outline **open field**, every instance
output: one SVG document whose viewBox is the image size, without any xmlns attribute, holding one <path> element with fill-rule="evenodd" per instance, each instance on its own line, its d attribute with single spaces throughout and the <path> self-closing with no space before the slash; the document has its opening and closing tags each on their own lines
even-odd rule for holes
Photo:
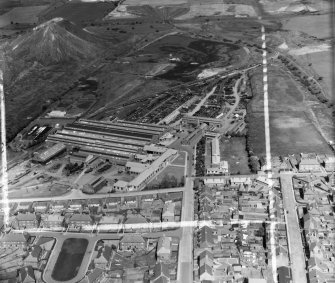
<svg viewBox="0 0 335 283">
<path fill-rule="evenodd" d="M 324 153 L 331 154 L 332 152 L 329 146 L 314 126 L 301 110 L 297 112 L 270 112 L 270 126 L 271 148 L 271 154 L 274 156 L 293 154 L 299 154 L 303 152 L 307 153 L 314 152 L 319 154 Z M 249 134 L 249 143 L 255 155 L 261 156 L 265 155 L 264 113 L 254 113 L 250 115 Z"/>
<path fill-rule="evenodd" d="M 169 35 L 145 47 L 139 52 L 139 56 L 143 56 L 149 60 L 156 60 L 166 58 L 167 61 L 171 55 L 174 59 L 175 67 L 164 74 L 159 76 L 160 78 L 187 81 L 196 78 L 199 72 L 199 68 L 215 61 L 220 62 L 220 66 L 226 66 L 231 65 L 239 61 L 237 54 L 245 54 L 245 51 L 241 49 L 236 45 L 227 43 L 223 43 L 207 40 L 200 40 L 182 35 Z M 194 62 L 198 63 L 200 65 L 193 65 Z"/>
<path fill-rule="evenodd" d="M 167 187 L 163 184 L 165 184 L 165 180 L 166 180 L 170 181 L 173 177 L 175 178 L 177 182 L 176 186 L 181 182 L 183 181 L 184 173 L 184 168 L 185 167 L 169 165 L 171 166 L 166 167 L 159 175 L 152 180 L 149 184 L 150 187 L 153 186 L 161 185 L 163 187 Z"/>
<path fill-rule="evenodd" d="M 58 281 L 66 281 L 76 277 L 79 270 L 86 251 L 88 244 L 88 239 L 73 238 L 69 238 L 64 241 L 61 251 L 59 254 L 58 258 L 51 276 L 54 279 Z"/>
<path fill-rule="evenodd" d="M 331 97 L 332 94 L 331 91 L 333 88 L 333 80 L 332 76 L 334 75 L 334 66 L 332 66 L 332 51 L 329 49 L 328 51 L 318 52 L 308 54 L 301 56 L 297 56 L 299 60 L 303 60 L 304 61 L 308 64 L 313 64 L 308 68 L 311 68 L 317 75 L 322 77 L 322 81 L 320 82 L 325 88 L 326 93 Z"/>
<path fill-rule="evenodd" d="M 174 161 L 170 164 L 175 165 L 180 165 L 184 166 L 185 165 L 185 161 L 186 155 L 185 157 L 185 152 L 181 152 L 175 160 L 174 158 Z"/>
<path fill-rule="evenodd" d="M 12 22 L 15 24 L 16 23 L 24 23 L 33 24 L 38 22 L 38 14 L 39 14 L 49 6 L 45 5 L 39 5 L 41 6 L 36 6 L 20 7 L 14 8 L 8 12 L 0 16 L 0 28 L 4 27 L 8 25 Z"/>
<path fill-rule="evenodd" d="M 188 2 L 188 0 L 158 0 L 160 1 L 154 0 L 127 0 L 124 3 L 125 5 L 138 6 L 144 5 L 157 6 L 175 5 L 182 4 L 187 4 Z"/>
<path fill-rule="evenodd" d="M 268 71 L 269 93 L 269 108 L 270 112 L 275 111 L 294 111 L 303 110 L 306 108 L 303 104 L 304 97 L 301 89 L 291 77 L 285 72 L 277 68 L 269 67 Z M 263 89 L 263 81 L 262 72 L 258 71 L 258 72 L 253 74 L 251 81 L 253 88 L 253 94 L 254 96 L 250 103 L 248 107 L 249 107 L 251 112 L 261 112 L 264 110 Z"/>
<path fill-rule="evenodd" d="M 283 25 L 283 29 L 295 31 L 300 31 L 319 38 L 331 38 L 331 29 L 330 14 L 324 14 L 322 15 L 302 15 L 291 17 L 282 21 Z"/>
<path fill-rule="evenodd" d="M 307 113 L 310 108 L 305 102 L 303 90 L 285 73 L 281 72 L 277 69 L 269 68 L 269 103 L 270 121 L 271 153 L 274 155 L 285 155 L 293 153 L 309 152 L 324 153 L 332 152 L 326 142 L 312 122 L 312 116 L 308 116 Z M 249 148 L 253 151 L 255 155 L 261 156 L 265 154 L 264 117 L 264 113 L 262 83 L 261 73 L 257 73 L 252 76 L 251 82 L 253 87 L 253 93 L 254 97 L 248 106 L 248 122 L 249 126 L 248 139 Z"/>
<path fill-rule="evenodd" d="M 42 16 L 44 20 L 49 20 L 56 17 L 61 17 L 77 24 L 94 22 L 96 20 L 101 20 L 110 12 L 115 8 L 115 4 L 112 2 L 85 3 L 79 3 L 81 2 L 73 3 L 69 2 L 65 4 L 60 6 L 59 6 L 54 9 L 50 10 Z"/>
<path fill-rule="evenodd" d="M 220 142 L 220 146 L 221 160 L 224 160 L 228 161 L 230 174 L 250 174 L 250 170 L 248 166 L 248 156 L 246 150 L 246 141 L 245 137 L 233 137 L 229 139 L 227 137 L 223 137 Z"/>
<path fill-rule="evenodd" d="M 256 17 L 257 13 L 252 5 L 236 4 L 212 3 L 214 4 L 203 3 L 198 4 L 191 4 L 189 12 L 176 18 L 178 20 L 184 20 L 198 17 L 203 16 L 243 16 Z"/>
<path fill-rule="evenodd" d="M 63 195 L 67 193 L 70 187 L 71 186 L 67 186 L 59 184 L 54 184 L 49 187 L 41 187 L 40 185 L 38 189 L 35 188 L 37 187 L 31 187 L 27 188 L 23 187 L 20 189 L 10 190 L 9 193 L 9 197 L 12 198 L 36 197 L 47 197 L 51 196 L 52 197 L 59 196 Z"/>
</svg>

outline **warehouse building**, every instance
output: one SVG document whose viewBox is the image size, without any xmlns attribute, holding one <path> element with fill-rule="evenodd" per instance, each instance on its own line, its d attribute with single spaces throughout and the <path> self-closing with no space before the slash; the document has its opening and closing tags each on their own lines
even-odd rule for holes
<svg viewBox="0 0 335 283">
<path fill-rule="evenodd" d="M 44 164 L 51 160 L 53 158 L 57 156 L 66 151 L 66 146 L 62 143 L 56 143 L 56 144 L 40 153 L 35 155 L 32 160 L 32 161 L 42 163 Z"/>
<path fill-rule="evenodd" d="M 138 191 L 144 189 L 145 187 L 152 179 L 155 176 L 167 166 L 173 159 L 176 155 L 177 155 L 178 151 L 173 149 L 167 149 L 164 153 L 157 158 L 154 162 L 143 171 L 139 174 L 133 180 L 129 182 L 119 181 L 114 184 L 113 189 L 117 191 Z"/>
<path fill-rule="evenodd" d="M 115 122 L 98 121 L 81 119 L 77 122 L 65 127 L 54 134 L 50 135 L 47 140 L 55 142 L 63 142 L 66 146 L 79 148 L 80 154 L 103 156 L 101 157 L 127 160 L 130 156 L 134 155 L 144 148 L 147 145 L 159 140 L 159 137 L 165 133 L 166 127 L 148 124 L 121 121 Z"/>
</svg>

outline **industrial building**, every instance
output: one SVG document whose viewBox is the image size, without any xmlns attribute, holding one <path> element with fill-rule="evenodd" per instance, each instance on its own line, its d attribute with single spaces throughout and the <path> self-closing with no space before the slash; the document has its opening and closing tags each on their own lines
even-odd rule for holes
<svg viewBox="0 0 335 283">
<path fill-rule="evenodd" d="M 159 141 L 159 137 L 165 133 L 167 127 L 161 126 L 124 121 L 111 122 L 81 119 L 81 120 L 65 127 L 54 134 L 49 136 L 47 140 L 54 142 L 61 142 L 72 148 L 79 148 L 80 154 L 89 155 L 95 155 L 110 158 L 126 160 L 132 155 L 134 155 L 143 149 L 147 145 Z"/>
<path fill-rule="evenodd" d="M 40 153 L 35 155 L 32 160 L 35 162 L 44 163 L 44 164 L 51 160 L 53 158 L 62 153 L 66 151 L 66 146 L 62 143 L 56 143 L 56 144 Z"/>
<path fill-rule="evenodd" d="M 167 166 L 173 158 L 177 155 L 178 151 L 173 149 L 167 149 L 164 153 L 157 158 L 152 164 L 147 167 L 140 173 L 130 182 L 120 181 L 116 182 L 113 186 L 113 189 L 117 191 L 136 191 L 144 189 L 148 182 L 152 180 L 152 178 Z M 141 165 L 140 163 L 137 164 Z"/>
<path fill-rule="evenodd" d="M 212 126 L 219 128 L 220 128 L 223 126 L 224 120 L 220 119 L 211 118 L 207 117 L 189 116 L 185 115 L 182 119 L 182 122 L 185 124 L 195 125 L 199 126 L 203 123 L 207 123 L 206 124 L 211 127 Z"/>
</svg>

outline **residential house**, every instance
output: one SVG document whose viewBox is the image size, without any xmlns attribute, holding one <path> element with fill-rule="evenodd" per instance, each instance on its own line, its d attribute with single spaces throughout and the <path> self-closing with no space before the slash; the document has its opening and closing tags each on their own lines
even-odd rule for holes
<svg viewBox="0 0 335 283">
<path fill-rule="evenodd" d="M 36 245 L 34 245 L 32 249 L 29 253 L 27 257 L 24 260 L 25 265 L 29 266 L 29 265 L 33 267 L 33 268 L 37 268 L 39 267 L 39 263 L 41 259 L 42 255 L 42 249 L 40 246 Z"/>
<path fill-rule="evenodd" d="M 89 283 L 100 283 L 105 274 L 105 270 L 98 267 L 97 268 L 93 268 L 95 269 L 90 273 L 87 276 L 86 274 L 86 278 L 88 282 Z"/>
<path fill-rule="evenodd" d="M 212 253 L 210 251 L 206 250 L 204 250 L 199 256 L 199 276 L 201 281 L 208 280 L 214 280 L 213 271 L 213 262 L 214 258 Z"/>
<path fill-rule="evenodd" d="M 21 213 L 16 216 L 16 222 L 18 226 L 19 229 L 24 229 L 37 228 L 38 226 L 38 222 L 34 213 L 30 213 L 22 214 Z"/>
<path fill-rule="evenodd" d="M 163 236 L 159 238 L 157 246 L 157 255 L 158 259 L 163 260 L 163 261 L 170 260 L 171 254 L 171 243 L 172 239 L 171 237 Z"/>
<path fill-rule="evenodd" d="M 42 219 L 41 224 L 44 227 L 50 228 L 63 227 L 64 221 L 64 216 L 63 216 L 60 214 L 44 214 L 43 216 L 42 214 Z"/>
<path fill-rule="evenodd" d="M 316 156 L 308 156 L 302 155 L 301 160 L 299 164 L 299 172 L 319 172 L 321 171 L 321 167 L 319 162 Z"/>
<path fill-rule="evenodd" d="M 329 172 L 333 172 L 335 169 L 335 156 L 333 156 L 327 155 L 325 159 L 324 158 L 325 170 Z"/>
<path fill-rule="evenodd" d="M 33 204 L 33 208 L 35 212 L 47 213 L 45 212 L 47 212 L 49 207 L 49 203 L 47 202 L 36 202 Z"/>
<path fill-rule="evenodd" d="M 34 283 L 36 282 L 33 268 L 31 266 L 27 266 L 19 269 L 19 279 L 21 283 Z"/>
<path fill-rule="evenodd" d="M 29 234 L 15 233 L 7 233 L 9 234 L 4 234 L 0 240 L 0 246 L 3 248 L 14 248 L 12 247 L 25 248 L 27 245 L 28 239 L 30 238 Z"/>
<path fill-rule="evenodd" d="M 143 237 L 139 234 L 125 234 L 120 241 L 119 245 L 119 249 L 122 250 L 128 250 L 141 249 L 145 249 L 146 246 L 146 242 Z"/>
<path fill-rule="evenodd" d="M 95 266 L 99 268 L 104 269 L 106 268 L 111 258 L 112 250 L 110 246 L 104 245 L 103 248 L 99 249 L 97 256 L 94 260 L 94 262 Z"/>
<path fill-rule="evenodd" d="M 164 206 L 162 216 L 162 222 L 174 222 L 175 220 L 175 203 L 171 202 L 170 203 L 166 203 Z"/>
<path fill-rule="evenodd" d="M 43 250 L 49 251 L 52 250 L 53 247 L 55 242 L 55 238 L 47 237 L 42 237 L 38 238 L 38 239 L 36 243 L 36 246 L 40 246 L 42 249 Z"/>
<path fill-rule="evenodd" d="M 169 267 L 169 265 L 161 262 L 158 263 L 157 262 L 154 268 L 154 273 L 153 278 L 149 281 L 152 283 L 166 283 L 170 282 Z"/>
<path fill-rule="evenodd" d="M 90 216 L 86 214 L 73 214 L 69 220 L 69 226 L 75 227 L 79 227 L 87 225 L 91 225 L 92 220 Z"/>
<path fill-rule="evenodd" d="M 211 228 L 207 226 L 203 226 L 198 232 L 198 246 L 203 249 L 207 248 L 211 248 L 214 246 L 215 246 L 216 237 L 214 235 L 214 230 Z"/>
</svg>

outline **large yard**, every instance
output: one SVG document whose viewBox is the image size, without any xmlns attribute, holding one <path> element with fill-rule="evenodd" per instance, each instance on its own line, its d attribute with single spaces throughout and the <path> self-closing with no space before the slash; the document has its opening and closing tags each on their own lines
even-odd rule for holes
<svg viewBox="0 0 335 283">
<path fill-rule="evenodd" d="M 153 188 L 158 186 L 163 188 L 180 186 L 184 181 L 184 167 L 179 165 L 177 166 L 169 165 L 171 166 L 166 167 L 162 172 L 149 183 L 148 187 L 153 187 Z M 175 181 L 176 179 L 177 183 L 175 185 Z"/>
<path fill-rule="evenodd" d="M 243 137 L 233 137 L 229 139 L 227 137 L 223 137 L 220 141 L 220 146 L 221 160 L 225 160 L 228 161 L 230 174 L 234 175 L 235 174 L 249 174 L 250 170 L 248 164 L 248 156 L 246 150 L 246 139 Z"/>
</svg>

